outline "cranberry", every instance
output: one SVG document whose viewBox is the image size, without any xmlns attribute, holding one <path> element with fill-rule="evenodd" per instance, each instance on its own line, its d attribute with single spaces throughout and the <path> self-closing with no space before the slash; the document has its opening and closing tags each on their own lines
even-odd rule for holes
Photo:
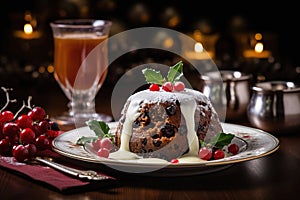
<svg viewBox="0 0 300 200">
<path fill-rule="evenodd" d="M 172 159 L 170 162 L 173 164 L 175 164 L 179 163 L 179 160 L 177 159 Z"/>
<path fill-rule="evenodd" d="M 218 148 L 215 152 L 214 150 L 213 157 L 215 160 L 221 159 L 225 157 L 225 154 L 223 150 L 219 149 Z"/>
<path fill-rule="evenodd" d="M 3 127 L 2 132 L 4 136 L 9 136 L 7 137 L 13 138 L 17 135 L 19 134 L 20 129 L 18 125 L 16 123 L 12 122 L 7 122 L 9 123 L 5 123 Z"/>
<path fill-rule="evenodd" d="M 23 114 L 24 115 L 19 116 L 16 121 L 16 122 L 21 129 L 27 128 L 29 127 L 30 129 L 33 125 L 33 122 L 31 118 L 27 115 Z"/>
<path fill-rule="evenodd" d="M 50 131 L 51 126 L 49 122 L 47 120 L 43 120 L 39 122 L 37 126 L 38 129 L 40 133 L 44 133 L 48 131 L 49 129 Z"/>
<path fill-rule="evenodd" d="M 237 144 L 233 143 L 229 145 L 228 148 L 228 152 L 233 154 L 234 155 L 238 153 L 239 151 L 239 146 Z"/>
<path fill-rule="evenodd" d="M 31 158 L 35 156 L 37 152 L 37 148 L 35 144 L 28 144 L 24 146 L 28 149 L 29 156 L 28 154 L 28 157 Z"/>
<path fill-rule="evenodd" d="M 185 88 L 185 84 L 183 82 L 179 81 L 177 82 L 175 82 L 173 87 L 175 91 L 183 91 Z"/>
<path fill-rule="evenodd" d="M 205 160 L 210 160 L 212 157 L 212 149 L 207 147 L 204 147 L 200 148 L 200 149 L 198 153 L 199 158 Z"/>
<path fill-rule="evenodd" d="M 2 113 L 1 111 L 0 118 L 0 122 L 4 122 L 5 123 L 13 120 L 14 119 L 14 115 L 13 112 L 9 111 L 3 111 Z"/>
<path fill-rule="evenodd" d="M 5 139 L 1 139 L 0 142 L 0 155 L 1 155 L 5 156 L 10 154 L 12 146 L 12 145 L 9 139 L 7 138 Z"/>
<path fill-rule="evenodd" d="M 39 135 L 35 140 L 35 144 L 38 150 L 45 150 L 50 148 L 51 147 L 50 142 L 46 135 Z"/>
<path fill-rule="evenodd" d="M 104 148 L 100 148 L 97 153 L 97 155 L 101 157 L 108 158 L 109 157 L 109 153 L 110 151 L 108 149 Z"/>
<path fill-rule="evenodd" d="M 46 115 L 46 114 L 45 110 L 41 107 L 37 107 L 39 106 L 35 107 L 30 111 L 29 111 L 27 115 L 34 121 L 40 121 L 44 119 Z"/>
<path fill-rule="evenodd" d="M 113 145 L 112 141 L 108 138 L 102 138 L 102 140 L 100 142 L 100 148 L 105 148 L 109 150 L 109 151 L 113 149 Z"/>
<path fill-rule="evenodd" d="M 20 133 L 20 139 L 23 144 L 28 144 L 33 143 L 35 139 L 35 135 L 34 131 L 30 128 L 24 128 Z"/>
<path fill-rule="evenodd" d="M 160 89 L 158 84 L 151 84 L 149 88 L 150 91 L 159 91 Z"/>
<path fill-rule="evenodd" d="M 27 148 L 23 145 L 20 144 L 16 146 L 13 150 L 13 157 L 19 162 L 24 162 L 25 160 L 29 158 L 29 153 Z"/>
<path fill-rule="evenodd" d="M 54 138 L 58 136 L 59 135 L 59 131 L 51 130 L 47 130 L 49 131 L 45 132 L 45 136 L 46 134 L 48 138 Z"/>
<path fill-rule="evenodd" d="M 101 147 L 100 142 L 102 138 L 98 138 L 97 140 L 92 142 L 92 145 L 95 150 L 98 151 L 100 148 Z"/>
<path fill-rule="evenodd" d="M 166 82 L 162 85 L 162 89 L 168 92 L 172 92 L 173 88 L 173 86 L 171 82 Z"/>
</svg>

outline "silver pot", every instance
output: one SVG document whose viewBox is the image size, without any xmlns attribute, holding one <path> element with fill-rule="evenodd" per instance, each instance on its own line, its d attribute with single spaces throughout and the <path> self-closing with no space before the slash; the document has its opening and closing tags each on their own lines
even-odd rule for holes
<svg viewBox="0 0 300 200">
<path fill-rule="evenodd" d="M 292 82 L 280 81 L 271 81 L 258 83 L 252 88 L 252 94 L 250 102 L 247 109 L 247 114 L 249 121 L 251 125 L 258 128 L 275 134 L 288 133 L 293 133 L 300 130 L 300 86 Z"/>
<path fill-rule="evenodd" d="M 250 100 L 250 91 L 251 85 L 252 75 L 243 73 L 239 71 L 229 70 L 222 70 L 218 72 L 210 72 L 200 76 L 203 81 L 203 86 L 200 90 L 209 98 L 216 109 L 220 117 L 226 119 L 226 121 L 237 121 L 242 117 L 246 118 L 246 113 L 248 104 Z"/>
</svg>

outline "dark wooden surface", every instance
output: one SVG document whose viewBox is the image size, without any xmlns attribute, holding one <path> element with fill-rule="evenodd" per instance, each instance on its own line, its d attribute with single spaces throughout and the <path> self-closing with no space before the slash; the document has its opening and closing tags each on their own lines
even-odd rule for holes
<svg viewBox="0 0 300 200">
<path fill-rule="evenodd" d="M 181 199 L 282 199 L 294 199 L 299 196 L 300 186 L 299 182 L 300 178 L 300 133 L 290 133 L 290 135 L 279 135 L 277 136 L 280 141 L 280 148 L 275 152 L 265 157 L 236 164 L 226 169 L 216 172 L 208 174 L 193 176 L 167 178 L 121 174 L 115 174 L 118 180 L 117 184 L 103 188 L 79 188 L 67 194 L 60 193 L 46 186 L 14 173 L 6 169 L 0 168 L 0 200 L 17 199 L 80 199 Z M 53 116 L 65 110 L 67 101 L 58 87 L 54 85 L 51 91 L 40 91 L 40 93 L 33 93 L 36 102 L 45 107 L 49 115 Z M 103 97 L 110 94 L 105 86 L 99 93 L 96 100 L 97 110 L 105 113 L 110 114 L 110 102 Z M 248 125 L 247 121 L 243 120 L 236 124 Z"/>
</svg>

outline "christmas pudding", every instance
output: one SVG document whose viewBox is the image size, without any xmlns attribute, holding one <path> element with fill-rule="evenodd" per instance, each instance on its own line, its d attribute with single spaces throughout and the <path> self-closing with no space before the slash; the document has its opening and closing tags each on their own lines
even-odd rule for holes
<svg viewBox="0 0 300 200">
<path fill-rule="evenodd" d="M 121 117 L 118 123 L 115 135 L 115 144 L 119 152 L 130 152 L 142 158 L 157 158 L 169 161 L 185 156 L 189 156 L 198 157 L 198 153 L 202 143 L 208 142 L 216 135 L 223 132 L 217 113 L 208 98 L 202 93 L 193 89 L 186 88 L 183 82 L 179 81 L 183 73 L 181 61 L 171 67 L 166 78 L 161 75 L 159 71 L 147 68 L 142 71 L 150 88 L 137 92 L 128 98 L 123 108 Z"/>
</svg>

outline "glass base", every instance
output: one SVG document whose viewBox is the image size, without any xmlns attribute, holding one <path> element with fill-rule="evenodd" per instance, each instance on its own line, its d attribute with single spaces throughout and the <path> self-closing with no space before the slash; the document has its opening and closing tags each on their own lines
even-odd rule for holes
<svg viewBox="0 0 300 200">
<path fill-rule="evenodd" d="M 59 126 L 61 130 L 69 130 L 80 127 L 87 126 L 86 122 L 89 120 L 93 120 L 92 119 L 100 121 L 110 122 L 112 121 L 112 117 L 108 115 L 100 113 L 83 114 L 74 116 L 75 115 L 70 115 L 69 113 L 65 113 L 62 115 L 60 115 L 52 118 L 52 120 L 56 122 Z"/>
</svg>

